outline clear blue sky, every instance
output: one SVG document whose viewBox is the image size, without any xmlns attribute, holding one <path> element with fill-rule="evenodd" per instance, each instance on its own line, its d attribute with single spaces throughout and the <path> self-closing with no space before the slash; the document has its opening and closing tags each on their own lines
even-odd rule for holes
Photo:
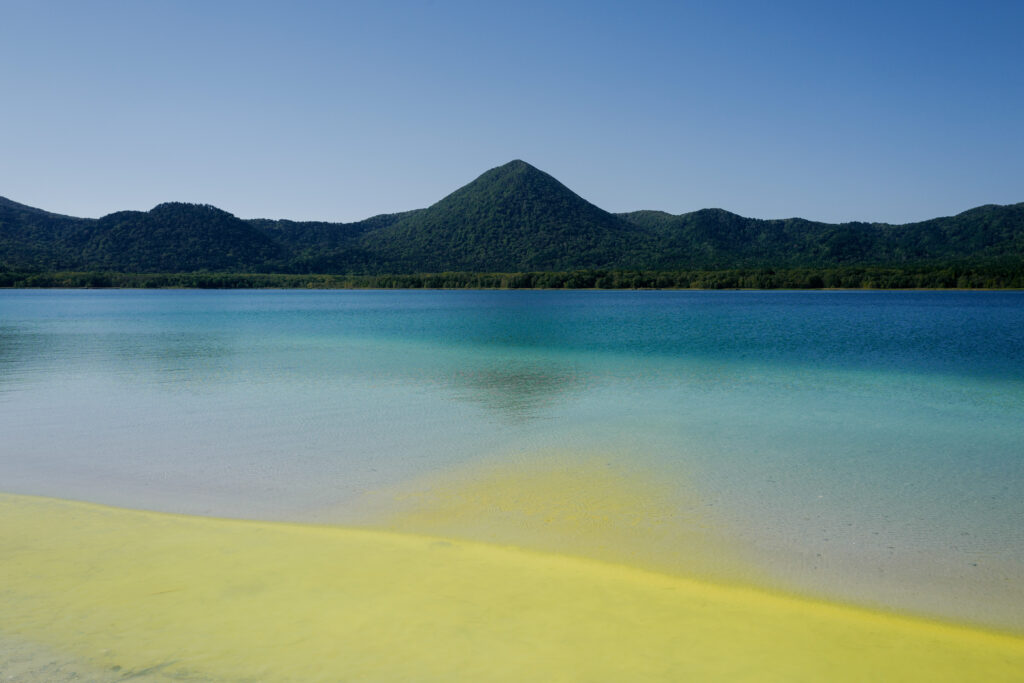
<svg viewBox="0 0 1024 683">
<path fill-rule="evenodd" d="M 677 213 L 718 206 L 747 216 L 902 222 L 952 214 L 980 204 L 1024 202 L 1024 2 L 445 2 L 249 2 L 136 0 L 123 2 L 0 0 L 0 196 L 58 212 L 90 217 L 175 200 L 211 203 L 240 216 L 345 221 L 428 205 L 494 166 L 519 157 L 548 172 L 590 201 L 613 212 L 649 208 Z"/>
</svg>

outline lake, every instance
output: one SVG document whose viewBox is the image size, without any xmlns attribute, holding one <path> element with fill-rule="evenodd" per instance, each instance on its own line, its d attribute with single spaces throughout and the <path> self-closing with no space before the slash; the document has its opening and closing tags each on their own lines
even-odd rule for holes
<svg viewBox="0 0 1024 683">
<path fill-rule="evenodd" d="M 1012 630 L 1024 628 L 1024 292 L 352 291 L 0 291 L 0 491 L 167 512 L 391 529 L 520 546 Z"/>
</svg>

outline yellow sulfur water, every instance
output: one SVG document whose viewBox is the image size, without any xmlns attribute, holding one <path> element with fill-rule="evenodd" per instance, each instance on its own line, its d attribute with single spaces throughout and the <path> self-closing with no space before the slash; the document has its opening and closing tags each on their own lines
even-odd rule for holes
<svg viewBox="0 0 1024 683">
<path fill-rule="evenodd" d="M 223 520 L 134 511 L 34 497 L 0 495 L 0 638 L 33 642 L 80 659 L 83 667 L 129 679 L 141 673 L 165 679 L 276 681 L 635 681 L 639 680 L 810 681 L 1019 681 L 1024 670 L 1024 639 L 694 580 L 570 556 L 412 534 L 321 526 Z"/>
<path fill-rule="evenodd" d="M 591 558 L 670 573 L 749 583 L 755 575 L 728 538 L 729 533 L 707 515 L 698 494 L 681 483 L 685 478 L 624 461 L 613 453 L 603 458 L 565 450 L 513 454 L 477 461 L 452 470 L 426 475 L 393 487 L 369 493 L 348 506 L 359 511 L 353 515 L 326 513 L 323 518 L 393 531 L 493 543 Z"/>
</svg>

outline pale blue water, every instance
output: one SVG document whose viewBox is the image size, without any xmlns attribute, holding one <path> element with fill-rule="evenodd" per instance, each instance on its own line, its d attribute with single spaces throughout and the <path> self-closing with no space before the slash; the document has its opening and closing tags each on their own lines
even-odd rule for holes
<svg viewBox="0 0 1024 683">
<path fill-rule="evenodd" d="M 592 453 L 688 480 L 707 507 L 783 585 L 1022 628 L 1024 569 L 1024 292 L 666 292 L 0 291 L 0 490 L 191 513 L 300 520 L 374 490 L 485 458 L 510 458 L 545 451 Z"/>
</svg>

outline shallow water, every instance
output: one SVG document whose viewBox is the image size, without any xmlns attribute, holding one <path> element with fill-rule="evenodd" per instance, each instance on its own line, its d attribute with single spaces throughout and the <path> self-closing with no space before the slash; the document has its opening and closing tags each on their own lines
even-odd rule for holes
<svg viewBox="0 0 1024 683">
<path fill-rule="evenodd" d="M 202 515 L 373 525 L 531 546 L 761 585 L 1024 631 L 1024 292 L 380 292 L 6 291 L 0 295 L 0 490 Z M 633 488 L 656 482 L 656 505 L 607 505 L 610 488 L 580 489 L 559 507 L 557 490 L 521 496 L 517 472 L 550 472 L 552 462 L 564 483 L 603 465 Z M 635 542 L 601 541 L 603 529 L 620 529 L 627 519 Z M 606 519 L 606 525 L 582 533 L 579 519 Z M 695 534 L 705 557 L 693 561 Z"/>
<path fill-rule="evenodd" d="M 1017 681 L 1024 663 L 1024 639 L 698 581 L 567 556 L 425 536 L 319 526 L 216 519 L 127 510 L 58 500 L 0 494 L 0 606 L 0 677 L 23 681 L 87 680 L 204 681 L 624 681 L 865 681 Z"/>
</svg>

